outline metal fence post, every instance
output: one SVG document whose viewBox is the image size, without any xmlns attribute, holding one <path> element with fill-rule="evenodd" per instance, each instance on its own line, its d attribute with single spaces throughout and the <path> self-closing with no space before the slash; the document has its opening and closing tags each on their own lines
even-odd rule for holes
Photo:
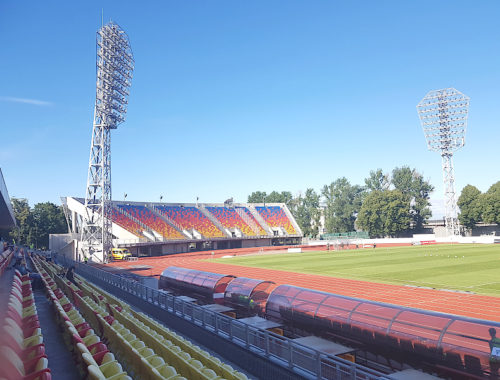
<svg viewBox="0 0 500 380">
<path fill-rule="evenodd" d="M 266 357 L 269 357 L 270 353 L 270 349 L 269 344 L 270 346 L 269 337 L 269 332 L 266 331 L 265 334 L 265 349 Z"/>
</svg>

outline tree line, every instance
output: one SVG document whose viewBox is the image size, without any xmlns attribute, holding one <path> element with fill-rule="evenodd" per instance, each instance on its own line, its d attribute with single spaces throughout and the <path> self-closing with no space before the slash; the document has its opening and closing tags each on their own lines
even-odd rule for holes
<svg viewBox="0 0 500 380">
<path fill-rule="evenodd" d="M 421 230 L 423 225 L 431 217 L 430 202 L 430 193 L 435 189 L 418 171 L 407 166 L 393 168 L 392 173 L 385 173 L 382 169 L 372 170 L 364 181 L 364 185 L 351 184 L 347 178 L 342 177 L 324 186 L 319 193 L 311 188 L 295 197 L 288 191 L 278 192 L 274 191 L 268 195 L 262 191 L 255 191 L 248 196 L 248 203 L 285 203 L 301 228 L 305 236 L 314 237 L 318 235 L 321 215 L 320 202 L 324 208 L 325 233 L 339 233 L 360 230 L 366 231 L 373 237 L 391 236 L 395 237 L 408 232 Z"/>
<path fill-rule="evenodd" d="M 492 185 L 490 187 L 484 194 L 476 187 L 472 185 L 468 185 L 464 187 L 458 199 L 457 204 L 460 209 L 459 220 L 462 225 L 469 229 L 473 228 L 477 223 L 496 224 L 500 224 L 500 180 Z"/>
<path fill-rule="evenodd" d="M 62 206 L 58 206 L 51 202 L 37 203 L 31 208 L 27 199 L 10 198 L 17 226 L 11 230 L 1 231 L 1 235 L 4 239 L 13 241 L 17 244 L 34 247 L 46 250 L 49 246 L 49 234 L 67 233 L 68 230 Z"/>
</svg>

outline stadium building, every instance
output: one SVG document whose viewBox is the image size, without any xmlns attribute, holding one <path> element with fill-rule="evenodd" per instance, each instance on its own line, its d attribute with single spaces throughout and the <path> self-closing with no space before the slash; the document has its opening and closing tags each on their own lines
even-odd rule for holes
<svg viewBox="0 0 500 380">
<path fill-rule="evenodd" d="M 302 232 L 290 211 L 284 203 L 251 204 L 226 202 L 222 203 L 166 203 L 144 202 L 112 201 L 112 230 L 114 247 L 127 247 L 134 256 L 152 256 L 193 251 L 300 244 L 302 240 Z M 68 234 L 50 236 L 50 249 L 77 260 L 81 246 L 81 229 L 86 212 L 84 198 L 64 197 L 62 201 L 69 229 Z"/>
</svg>

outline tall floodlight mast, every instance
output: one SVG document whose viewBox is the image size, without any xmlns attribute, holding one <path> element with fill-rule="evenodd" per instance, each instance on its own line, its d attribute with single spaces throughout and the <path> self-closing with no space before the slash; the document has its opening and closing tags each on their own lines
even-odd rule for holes
<svg viewBox="0 0 500 380">
<path fill-rule="evenodd" d="M 85 257 L 95 261 L 106 262 L 112 243 L 111 220 L 112 214 L 111 193 L 111 138 L 110 131 L 115 128 L 125 120 L 129 91 L 134 65 L 134 61 L 127 34 L 116 24 L 111 22 L 102 27 L 97 33 L 97 74 L 96 97 L 87 184 L 85 203 L 86 211 L 82 231 L 82 252 Z"/>
<path fill-rule="evenodd" d="M 423 130 L 427 141 L 428 149 L 432 151 L 436 151 L 441 154 L 444 186 L 445 204 L 445 224 L 448 235 L 460 235 L 460 228 L 457 216 L 457 207 L 454 182 L 455 182 L 452 157 L 454 152 L 464 146 L 469 104 L 470 98 L 453 88 L 444 89 L 431 91 L 421 100 L 417 107 Z"/>
</svg>

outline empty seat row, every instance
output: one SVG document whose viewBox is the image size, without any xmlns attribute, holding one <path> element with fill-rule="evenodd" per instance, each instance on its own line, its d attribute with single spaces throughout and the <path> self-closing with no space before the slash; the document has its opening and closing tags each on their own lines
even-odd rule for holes
<svg viewBox="0 0 500 380">
<path fill-rule="evenodd" d="M 231 367 L 169 329 L 143 314 L 133 311 L 127 303 L 106 292 L 91 282 L 84 279 L 79 276 L 75 276 L 80 289 L 76 292 L 70 289 L 74 285 L 70 283 L 65 285 L 81 312 L 94 328 L 106 338 L 110 347 L 114 351 L 130 374 L 141 373 L 141 379 L 147 372 L 152 379 L 171 377 L 177 379 L 187 378 L 192 379 L 248 379 L 245 375 L 235 370 Z M 60 271 L 54 263 L 44 263 L 54 271 Z"/>
<path fill-rule="evenodd" d="M 176 368 L 164 360 L 160 355 L 147 345 L 128 329 L 110 316 L 106 319 L 99 313 L 97 317 L 103 327 L 103 334 L 108 340 L 113 349 L 123 358 L 129 371 L 136 376 L 140 375 L 141 379 L 149 380 L 170 379 L 184 380 L 185 378 L 178 374 Z"/>
<path fill-rule="evenodd" d="M 173 346 L 178 346 L 182 351 L 188 354 L 192 358 L 201 362 L 203 366 L 213 371 L 219 376 L 221 376 L 227 379 L 247 379 L 246 375 L 240 372 L 235 370 L 229 365 L 224 363 L 218 358 L 197 346 L 190 341 L 177 334 L 160 323 L 140 312 L 130 310 L 130 317 L 134 317 L 136 319 L 132 322 L 143 330 L 147 331 L 161 342 L 171 342 Z"/>
<path fill-rule="evenodd" d="M 231 229 L 232 228 L 238 228 L 244 235 L 251 236 L 256 236 L 255 232 L 246 224 L 240 216 L 235 209 L 231 209 L 226 207 L 205 207 L 224 227 Z"/>
<path fill-rule="evenodd" d="M 144 206 L 138 205 L 118 205 L 119 208 L 127 212 L 140 221 L 149 227 L 153 230 L 161 234 L 164 238 L 169 239 L 185 239 L 184 235 L 183 235 L 148 208 Z"/>
<path fill-rule="evenodd" d="M 257 211 L 269 226 L 274 227 L 280 227 L 284 228 L 287 233 L 291 235 L 297 233 L 291 223 L 285 212 L 281 207 L 277 206 L 268 206 L 264 207 L 260 206 L 255 206 Z"/>
<path fill-rule="evenodd" d="M 82 377 L 88 378 L 94 380 L 111 379 L 116 380 L 130 380 L 131 378 L 122 370 L 122 366 L 115 358 L 113 353 L 109 351 L 107 345 L 95 334 L 94 330 L 64 293 L 59 286 L 60 285 L 68 291 L 73 284 L 67 283 L 55 274 L 51 275 L 44 269 L 51 269 L 48 263 L 44 263 L 45 268 L 39 267 L 43 282 L 50 300 L 56 312 L 56 318 L 60 327 L 62 325 L 64 341 L 73 354 L 79 372 Z M 73 288 L 71 288 L 73 297 L 78 297 L 78 292 Z"/>
<path fill-rule="evenodd" d="M 133 311 L 127 304 L 121 301 L 118 306 L 116 297 L 110 295 L 97 286 L 79 277 L 81 281 L 81 288 L 84 294 L 83 300 L 88 306 L 88 310 L 100 310 L 99 314 L 116 330 L 126 335 L 126 339 L 136 339 L 143 343 L 133 341 L 132 347 L 144 355 L 147 354 L 149 359 L 154 360 L 159 364 L 161 360 L 154 359 L 153 352 L 165 362 L 159 365 L 160 369 L 165 368 L 164 364 L 171 366 L 184 377 L 206 379 L 248 379 L 245 375 L 226 364 L 216 357 L 203 350 L 169 329 L 142 313 Z M 125 351 L 133 352 L 130 347 L 125 347 Z M 125 330 L 121 329 L 117 323 L 123 326 Z M 109 311 L 110 317 L 106 316 Z M 84 304 L 82 301 L 82 309 Z"/>
<path fill-rule="evenodd" d="M 258 235 L 262 236 L 267 235 L 266 231 L 264 229 L 261 225 L 255 218 L 251 212 L 247 207 L 243 207 L 239 206 L 235 208 L 235 209 L 243 213 L 249 221 L 251 223 L 258 227 L 258 231 L 259 229 Z"/>
<path fill-rule="evenodd" d="M 116 208 L 112 208 L 112 221 L 130 232 L 135 235 L 139 237 L 143 237 L 144 228 L 139 224 L 125 215 L 119 212 Z"/>
<path fill-rule="evenodd" d="M 75 290 L 75 284 L 67 283 L 62 284 L 62 288 L 71 296 L 85 318 L 108 343 L 108 347 L 112 349 L 113 351 L 130 374 L 136 378 L 147 379 L 169 379 L 184 380 L 186 379 L 178 374 L 174 367 L 166 365 L 163 359 L 156 355 L 147 347 L 132 334 L 109 315 L 104 306 L 108 300 L 106 297 L 94 291 L 88 282 L 80 278 L 77 282 L 81 289 Z M 90 356 L 84 352 L 84 342 L 78 341 L 76 334 L 73 334 L 73 339 L 81 353 L 83 359 L 88 366 L 87 370 L 90 376 L 104 365 L 108 366 L 108 363 L 102 364 L 98 362 L 91 367 Z M 131 350 L 125 342 L 129 342 L 134 344 L 136 350 Z M 47 264 L 53 271 L 55 266 L 52 264 Z M 110 330 L 106 327 L 110 324 L 114 327 Z M 117 308 L 121 311 L 121 306 Z M 56 276 L 56 280 L 60 281 Z"/>
<path fill-rule="evenodd" d="M 15 380 L 22 379 L 29 380 L 33 379 L 44 380 L 51 379 L 50 371 L 44 345 L 36 307 L 31 287 L 31 282 L 28 275 L 23 276 L 16 269 L 11 291 L 5 320 L 0 333 L 0 363 L 2 363 L 1 373 L 0 378 L 8 380 Z"/>
<path fill-rule="evenodd" d="M 12 251 L 8 249 L 5 249 L 5 250 L 2 248 L 1 247 L 2 253 L 0 253 L 0 277 L 4 272 L 5 270 L 8 266 L 9 265 L 13 255 Z"/>
<path fill-rule="evenodd" d="M 194 229 L 207 238 L 218 237 L 225 237 L 224 233 L 219 229 L 199 210 L 195 207 L 167 206 L 158 206 L 158 211 L 172 220 L 187 230 Z"/>
</svg>

